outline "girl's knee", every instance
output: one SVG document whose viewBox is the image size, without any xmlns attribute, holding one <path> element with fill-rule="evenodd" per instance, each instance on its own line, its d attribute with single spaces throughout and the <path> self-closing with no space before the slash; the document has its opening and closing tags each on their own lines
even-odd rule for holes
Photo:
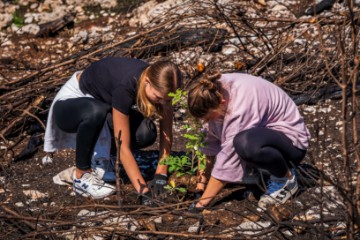
<svg viewBox="0 0 360 240">
<path fill-rule="evenodd" d="M 239 156 L 243 158 L 247 158 L 247 156 L 249 153 L 248 145 L 248 141 L 246 132 L 240 132 L 234 137 L 233 142 L 233 143 L 235 150 Z"/>
<path fill-rule="evenodd" d="M 157 132 L 155 123 L 151 120 L 147 118 L 144 118 L 140 125 L 132 132 L 132 147 L 136 149 L 139 149 L 147 147 L 153 144 L 156 140 L 157 136 Z"/>
<path fill-rule="evenodd" d="M 253 160 L 251 159 L 256 159 L 256 157 L 259 152 L 259 150 L 256 144 L 252 141 L 248 131 L 244 131 L 239 133 L 234 137 L 233 142 L 234 147 L 236 152 L 243 160 L 248 161 L 248 162 Z"/>
</svg>

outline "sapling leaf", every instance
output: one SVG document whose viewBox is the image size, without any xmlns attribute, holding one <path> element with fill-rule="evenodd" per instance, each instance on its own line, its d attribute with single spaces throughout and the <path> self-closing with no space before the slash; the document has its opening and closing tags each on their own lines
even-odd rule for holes
<svg viewBox="0 0 360 240">
<path fill-rule="evenodd" d="M 177 188 L 175 189 L 182 193 L 186 193 L 187 191 L 187 189 L 183 187 L 179 188 Z"/>
<path fill-rule="evenodd" d="M 174 180 L 170 180 L 172 181 L 169 181 L 169 185 L 173 188 L 175 188 L 176 185 Z"/>
<path fill-rule="evenodd" d="M 184 138 L 191 140 L 194 140 L 195 141 L 199 139 L 200 138 L 196 136 L 191 134 L 184 134 L 184 136 L 183 134 Z"/>
</svg>

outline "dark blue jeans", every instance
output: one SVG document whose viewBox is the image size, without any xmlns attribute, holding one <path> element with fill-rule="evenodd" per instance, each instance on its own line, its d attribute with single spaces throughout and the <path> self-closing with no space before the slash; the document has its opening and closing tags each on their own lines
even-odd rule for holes
<svg viewBox="0 0 360 240">
<path fill-rule="evenodd" d="M 110 105 L 92 98 L 83 97 L 57 101 L 54 106 L 53 111 L 54 120 L 60 129 L 69 133 L 77 133 L 76 138 L 76 167 L 83 170 L 91 169 L 91 160 L 97 140 L 99 136 L 105 121 L 109 121 L 109 126 L 112 127 L 112 117 L 111 113 L 112 109 Z M 149 146 L 155 142 L 157 135 L 156 127 L 153 121 L 147 118 L 144 118 L 142 114 L 135 110 L 131 110 L 129 116 L 130 120 L 131 142 L 131 147 L 138 149 Z"/>
<path fill-rule="evenodd" d="M 281 132 L 267 128 L 252 128 L 239 133 L 234 138 L 233 142 L 235 150 L 240 157 L 245 161 L 255 166 L 255 167 L 268 170 L 271 174 L 277 177 L 284 177 L 286 174 L 289 168 L 298 166 L 305 156 L 307 151 L 295 147 L 287 136 Z"/>
</svg>

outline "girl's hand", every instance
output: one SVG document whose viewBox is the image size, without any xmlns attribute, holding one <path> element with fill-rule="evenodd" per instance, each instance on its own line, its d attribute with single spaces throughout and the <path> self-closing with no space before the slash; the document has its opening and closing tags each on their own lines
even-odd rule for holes
<svg viewBox="0 0 360 240">
<path fill-rule="evenodd" d="M 200 182 L 198 182 L 196 186 L 196 187 L 195 191 L 198 192 L 204 192 L 205 191 L 206 183 Z"/>
<path fill-rule="evenodd" d="M 154 195 L 156 197 L 160 195 L 165 193 L 165 189 L 163 188 L 167 185 L 168 181 L 168 177 L 166 175 L 160 174 L 155 174 L 153 180 L 152 180 L 148 183 L 148 187 L 150 188 Z"/>
</svg>

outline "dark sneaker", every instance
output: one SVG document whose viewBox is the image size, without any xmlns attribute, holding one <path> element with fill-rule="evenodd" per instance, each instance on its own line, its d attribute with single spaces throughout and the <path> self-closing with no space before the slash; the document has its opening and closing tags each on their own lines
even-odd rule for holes
<svg viewBox="0 0 360 240">
<path fill-rule="evenodd" d="M 79 194 L 86 197 L 90 196 L 95 199 L 100 199 L 106 197 L 116 192 L 115 187 L 111 185 L 106 183 L 102 180 L 99 177 L 96 173 L 97 172 L 90 172 L 88 173 L 84 173 L 82 177 L 79 180 L 74 177 L 73 184 L 73 188 L 76 194 Z"/>
<path fill-rule="evenodd" d="M 274 176 L 271 176 L 267 187 L 267 192 L 263 195 L 261 197 L 259 201 L 258 206 L 262 208 L 266 208 L 268 205 L 272 205 L 278 203 L 284 203 L 295 194 L 298 189 L 298 186 L 294 169 L 291 170 L 292 174 L 292 178 L 288 179 L 287 177 L 283 178 L 278 178 Z"/>
</svg>

